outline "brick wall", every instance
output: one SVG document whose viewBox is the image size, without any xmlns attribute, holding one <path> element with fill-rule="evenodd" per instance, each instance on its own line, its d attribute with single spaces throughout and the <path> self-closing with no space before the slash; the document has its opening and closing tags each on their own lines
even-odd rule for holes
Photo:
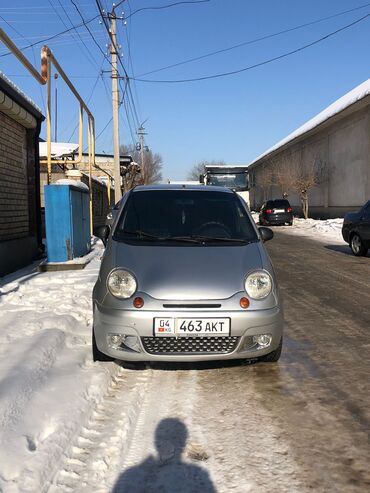
<svg viewBox="0 0 370 493">
<path fill-rule="evenodd" d="M 29 235 L 29 192 L 27 170 L 27 133 L 25 128 L 7 116 L 0 112 L 0 241 L 23 238 Z"/>
</svg>

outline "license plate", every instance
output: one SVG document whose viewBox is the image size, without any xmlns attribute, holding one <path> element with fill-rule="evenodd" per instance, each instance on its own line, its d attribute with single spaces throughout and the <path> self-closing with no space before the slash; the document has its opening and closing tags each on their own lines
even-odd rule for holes
<svg viewBox="0 0 370 493">
<path fill-rule="evenodd" d="M 274 213 L 281 213 L 286 211 L 283 209 L 274 209 Z"/>
<path fill-rule="evenodd" d="M 216 336 L 220 335 L 225 336 L 230 336 L 230 318 L 198 318 L 200 319 L 192 318 L 154 318 L 154 336 Z"/>
</svg>

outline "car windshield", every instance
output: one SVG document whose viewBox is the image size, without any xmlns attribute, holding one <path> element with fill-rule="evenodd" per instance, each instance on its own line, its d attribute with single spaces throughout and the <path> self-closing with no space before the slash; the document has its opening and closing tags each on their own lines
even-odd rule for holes
<svg viewBox="0 0 370 493">
<path fill-rule="evenodd" d="M 114 232 L 113 237 L 116 241 L 131 241 L 149 244 L 158 243 L 174 244 L 178 242 L 190 245 L 205 243 L 228 245 L 258 241 L 258 237 L 249 217 L 240 200 L 236 195 L 230 193 L 207 191 L 181 190 L 143 190 L 132 192 L 125 206 Z"/>
<path fill-rule="evenodd" d="M 219 186 L 223 186 L 233 188 L 243 188 L 247 187 L 247 177 L 246 173 L 223 174 L 207 174 L 207 183 L 210 185 Z"/>
</svg>

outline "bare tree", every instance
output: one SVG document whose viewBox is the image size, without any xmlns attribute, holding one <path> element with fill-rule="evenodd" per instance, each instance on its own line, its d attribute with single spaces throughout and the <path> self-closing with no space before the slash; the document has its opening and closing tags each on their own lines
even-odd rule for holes
<svg viewBox="0 0 370 493">
<path fill-rule="evenodd" d="M 193 167 L 190 171 L 187 176 L 188 180 L 197 181 L 199 180 L 199 176 L 205 173 L 205 166 L 221 166 L 226 164 L 224 161 L 220 160 L 214 160 L 212 161 L 203 161 L 193 166 Z"/>
<path fill-rule="evenodd" d="M 260 170 L 256 173 L 256 185 L 262 190 L 263 194 L 263 201 L 267 200 L 271 187 L 273 184 L 273 169 L 269 162 L 265 163 Z"/>
<path fill-rule="evenodd" d="M 291 177 L 293 185 L 293 189 L 299 194 L 301 202 L 303 214 L 306 220 L 308 218 L 309 206 L 309 193 L 314 187 L 325 181 L 326 173 L 326 164 L 321 159 L 316 157 L 317 158 L 310 158 L 306 161 L 301 163 L 298 160 L 293 163 L 291 167 Z"/>
<path fill-rule="evenodd" d="M 292 173 L 292 164 L 294 157 L 291 152 L 285 152 L 275 159 L 271 159 L 271 166 L 273 170 L 273 179 L 272 177 L 273 184 L 277 186 L 280 190 L 281 194 L 283 198 L 288 198 L 290 192 L 295 189 L 295 177 Z"/>
<path fill-rule="evenodd" d="M 120 148 L 121 155 L 131 155 L 135 163 L 139 164 L 139 168 L 137 165 L 130 165 L 126 173 L 123 178 L 124 186 L 125 191 L 126 191 L 137 185 L 157 183 L 162 180 L 162 173 L 161 173 L 163 162 L 162 158 L 159 153 L 154 153 L 150 150 L 145 152 L 144 157 L 144 166 L 142 166 L 141 159 L 141 153 L 133 146 L 128 146 L 122 145 Z"/>
</svg>

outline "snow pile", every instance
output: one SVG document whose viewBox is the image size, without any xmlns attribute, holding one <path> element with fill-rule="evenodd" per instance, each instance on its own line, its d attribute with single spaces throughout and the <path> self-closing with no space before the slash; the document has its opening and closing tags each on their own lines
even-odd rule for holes
<svg viewBox="0 0 370 493">
<path fill-rule="evenodd" d="M 298 218 L 294 217 L 293 226 L 278 226 L 273 230 L 276 232 L 281 232 L 308 237 L 317 241 L 340 245 L 346 244 L 343 239 L 342 232 L 343 218 L 320 220 L 308 218 L 309 219 Z M 252 217 L 258 226 L 259 216 L 258 212 L 251 212 Z"/>
<path fill-rule="evenodd" d="M 39 273 L 34 266 L 0 279 L 0 488 L 3 493 L 20 491 L 29 492 L 42 491 L 42 487 L 50 478 L 58 467 L 63 453 L 100 401 L 113 375 L 119 373 L 120 367 L 112 363 L 94 364 L 91 358 L 91 331 L 92 325 L 91 292 L 99 271 L 102 246 L 100 242 L 93 246 L 94 257 L 84 270 L 72 271 Z"/>
<path fill-rule="evenodd" d="M 343 218 L 320 220 L 312 219 L 294 218 L 293 227 L 285 227 L 283 230 L 291 233 L 306 236 L 321 242 L 329 242 L 337 244 L 345 244 L 342 235 Z"/>
</svg>

